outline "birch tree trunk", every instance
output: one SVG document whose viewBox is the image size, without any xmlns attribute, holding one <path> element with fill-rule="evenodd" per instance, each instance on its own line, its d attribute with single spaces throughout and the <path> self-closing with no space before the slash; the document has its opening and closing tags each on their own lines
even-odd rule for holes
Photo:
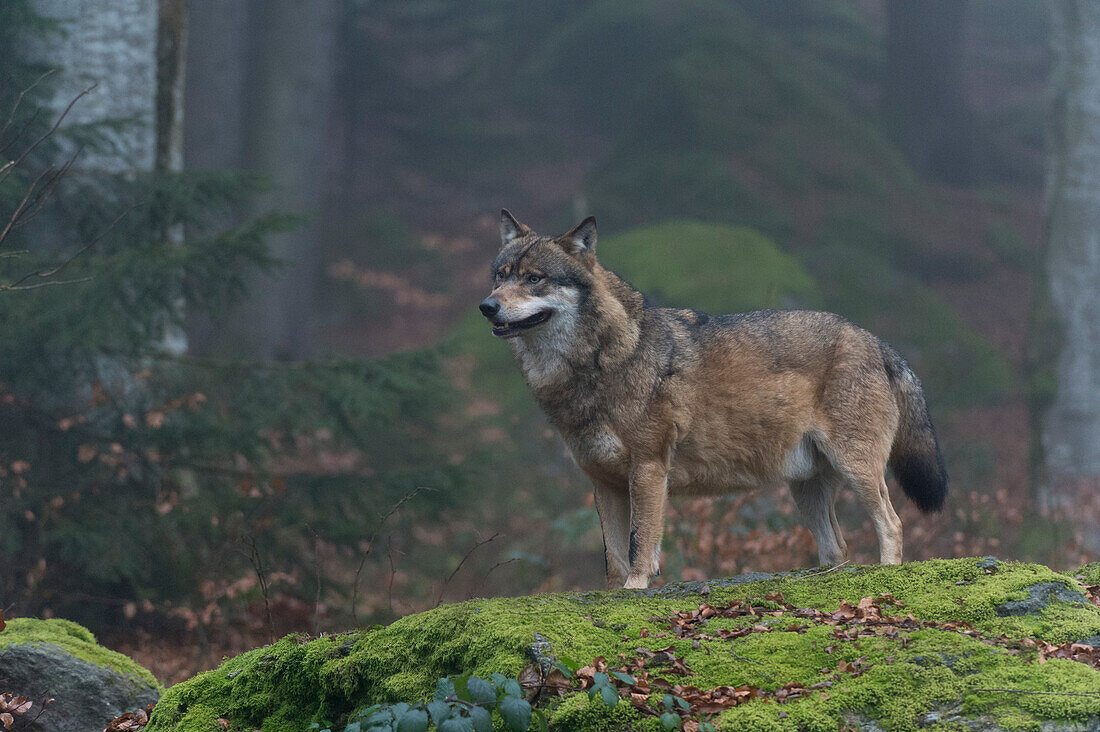
<svg viewBox="0 0 1100 732">
<path fill-rule="evenodd" d="M 1058 0 L 1052 4 L 1052 45 L 1054 57 L 1053 99 L 1049 135 L 1049 162 L 1046 197 L 1049 293 L 1051 304 L 1061 332 L 1061 344 L 1055 367 L 1057 391 L 1042 424 L 1042 443 L 1046 472 L 1040 496 L 1048 507 L 1059 509 L 1077 526 L 1081 546 L 1086 552 L 1100 553 L 1100 434 L 1100 5 L 1091 0 Z"/>
<path fill-rule="evenodd" d="M 94 85 L 95 89 L 75 106 L 66 119 L 65 125 L 86 125 L 109 121 L 124 122 L 123 127 L 105 132 L 110 144 L 103 149 L 83 151 L 75 166 L 76 170 L 112 173 L 153 170 L 155 155 L 155 118 L 157 3 L 146 0 L 36 0 L 35 8 L 41 15 L 58 21 L 64 31 L 43 41 L 33 41 L 27 51 L 30 56 L 59 70 L 51 112 L 60 113 L 79 92 Z"/>
</svg>

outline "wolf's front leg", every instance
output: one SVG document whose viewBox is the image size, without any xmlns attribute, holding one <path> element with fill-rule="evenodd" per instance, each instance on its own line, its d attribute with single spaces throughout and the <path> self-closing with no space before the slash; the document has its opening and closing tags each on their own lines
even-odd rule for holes
<svg viewBox="0 0 1100 732">
<path fill-rule="evenodd" d="M 607 589 L 618 589 L 623 587 L 628 571 L 628 547 L 630 528 L 630 495 L 626 485 L 614 486 L 593 480 L 595 504 L 599 515 L 604 541 Z"/>
<path fill-rule="evenodd" d="M 659 462 L 635 464 L 630 475 L 630 502 L 629 573 L 624 588 L 633 589 L 648 587 L 649 577 L 659 572 L 658 560 L 664 523 L 663 515 L 667 491 L 667 467 Z"/>
</svg>

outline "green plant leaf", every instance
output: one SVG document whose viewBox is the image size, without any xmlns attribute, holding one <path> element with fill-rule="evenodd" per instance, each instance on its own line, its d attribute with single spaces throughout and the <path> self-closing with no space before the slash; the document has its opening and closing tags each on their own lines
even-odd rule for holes
<svg viewBox="0 0 1100 732">
<path fill-rule="evenodd" d="M 619 697 L 617 691 L 609 685 L 600 686 L 600 694 L 603 701 L 608 707 L 613 707 L 617 705 L 619 701 Z"/>
<path fill-rule="evenodd" d="M 455 695 L 456 692 L 454 683 L 447 676 L 438 680 L 433 697 L 435 701 L 443 701 Z"/>
<path fill-rule="evenodd" d="M 428 725 L 428 716 L 426 712 L 419 709 L 411 709 L 403 714 L 399 719 L 397 726 L 397 732 L 426 732 Z"/>
<path fill-rule="evenodd" d="M 506 695 L 500 703 L 500 712 L 507 728 L 512 732 L 526 732 L 530 725 L 532 710 L 528 702 L 517 695 Z"/>
<path fill-rule="evenodd" d="M 490 679 L 495 686 L 499 689 L 501 689 L 507 681 L 507 677 L 500 673 L 496 672 L 491 674 Z"/>
<path fill-rule="evenodd" d="M 506 696 L 522 698 L 523 695 L 521 687 L 515 679 L 507 679 L 504 684 L 504 692 Z"/>
<path fill-rule="evenodd" d="M 455 715 L 444 721 L 438 728 L 438 732 L 473 732 L 473 723 L 470 718 Z"/>
<path fill-rule="evenodd" d="M 571 673 L 567 675 L 572 676 L 581 666 L 576 661 L 568 657 L 560 657 L 555 665 L 564 665 Z"/>
<path fill-rule="evenodd" d="M 633 686 L 636 682 L 634 677 L 624 673 L 620 672 L 611 672 L 611 675 L 625 684 Z"/>
<path fill-rule="evenodd" d="M 434 724 L 438 726 L 452 715 L 453 711 L 451 706 L 447 703 L 442 701 L 433 701 L 427 704 L 427 709 Z"/>
<path fill-rule="evenodd" d="M 660 716 L 660 722 L 664 730 L 674 730 L 679 728 L 681 724 L 681 718 L 677 715 L 670 712 L 666 712 Z"/>
<path fill-rule="evenodd" d="M 675 706 L 675 701 L 672 695 L 668 694 L 665 694 L 662 699 L 662 702 L 666 710 L 670 712 L 674 710 Z"/>
<path fill-rule="evenodd" d="M 559 661 L 560 662 L 555 662 L 554 666 L 568 679 L 574 678 L 574 674 L 573 670 L 566 665 Z"/>
<path fill-rule="evenodd" d="M 493 728 L 491 715 L 489 711 L 483 707 L 479 706 L 475 706 L 468 709 L 468 710 L 475 732 L 493 732 Z"/>
<path fill-rule="evenodd" d="M 471 701 L 476 704 L 487 707 L 491 707 L 497 703 L 497 692 L 494 686 L 490 682 L 475 676 L 471 676 L 466 683 L 466 689 Z"/>
</svg>

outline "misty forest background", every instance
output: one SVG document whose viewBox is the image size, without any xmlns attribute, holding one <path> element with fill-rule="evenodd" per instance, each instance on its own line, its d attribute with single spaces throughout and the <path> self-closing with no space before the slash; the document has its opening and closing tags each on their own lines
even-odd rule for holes
<svg viewBox="0 0 1100 732">
<path fill-rule="evenodd" d="M 602 540 L 588 485 L 535 405 L 504 343 L 494 340 L 475 306 L 486 293 L 501 205 L 542 233 L 560 233 L 590 213 L 599 219 L 601 260 L 661 303 L 722 312 L 799 306 L 836 311 L 892 342 L 924 379 L 952 479 L 946 512 L 923 518 L 897 494 L 909 559 L 991 553 L 1066 568 L 1100 556 L 1100 119 L 1087 102 L 1100 86 L 1100 12 L 1086 0 L 894 0 L 450 2 L 443 0 L 159 0 L 3 0 L 0 15 L 0 606 L 8 616 L 71 617 L 172 683 L 280 634 L 378 623 L 449 600 L 602 586 Z M 662 579 L 691 579 L 813 565 L 815 547 L 786 494 L 673 501 Z M 878 545 L 867 517 L 844 495 L 842 517 L 855 562 L 874 562 Z"/>
</svg>

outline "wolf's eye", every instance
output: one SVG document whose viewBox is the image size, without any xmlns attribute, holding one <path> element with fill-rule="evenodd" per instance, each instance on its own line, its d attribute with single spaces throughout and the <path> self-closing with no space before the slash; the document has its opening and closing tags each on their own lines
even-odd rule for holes
<svg viewBox="0 0 1100 732">
<path fill-rule="evenodd" d="M 533 285 L 538 283 L 544 278 L 540 275 L 536 274 L 528 274 L 525 279 L 527 283 Z"/>
<path fill-rule="evenodd" d="M 494 275 L 494 282 L 499 282 L 503 280 L 504 276 L 503 272 L 499 271 L 497 271 Z"/>
</svg>

